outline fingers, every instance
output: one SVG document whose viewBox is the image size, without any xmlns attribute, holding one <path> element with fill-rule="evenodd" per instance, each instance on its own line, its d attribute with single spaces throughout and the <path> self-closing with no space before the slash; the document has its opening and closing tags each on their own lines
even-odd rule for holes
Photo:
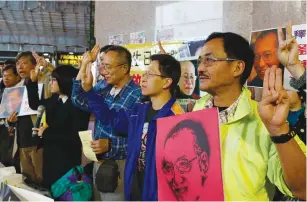
<svg viewBox="0 0 307 202">
<path fill-rule="evenodd" d="M 269 68 L 268 69 L 270 70 L 269 75 L 269 90 L 273 95 L 275 91 L 275 90 L 274 86 L 275 88 L 276 74 L 276 67 L 275 65 Z"/>
<path fill-rule="evenodd" d="M 266 95 L 270 95 L 269 84 L 269 78 L 270 70 L 268 67 L 265 72 L 265 74 L 263 84 L 263 97 L 268 96 Z"/>
<path fill-rule="evenodd" d="M 41 129 L 37 128 L 32 128 L 32 131 L 39 131 Z"/>
<path fill-rule="evenodd" d="M 268 95 L 267 96 L 262 98 L 261 103 L 263 105 L 270 105 L 272 103 L 276 103 L 279 98 L 279 94 L 278 93 L 274 93 L 276 94 Z"/>
<path fill-rule="evenodd" d="M 278 36 L 279 46 L 280 48 L 283 43 L 284 41 L 284 35 L 282 31 L 282 27 L 280 26 L 278 26 Z"/>
<path fill-rule="evenodd" d="M 167 54 L 161 43 L 161 41 L 158 41 L 159 51 L 160 49 L 161 54 Z"/>
<path fill-rule="evenodd" d="M 289 21 L 286 26 L 286 39 L 289 40 L 287 39 L 292 39 L 293 38 L 292 35 L 292 25 L 291 21 Z"/>
<path fill-rule="evenodd" d="M 279 92 L 283 90 L 283 83 L 282 85 L 283 79 L 282 70 L 280 68 L 276 68 L 276 72 L 275 70 L 276 75 L 275 80 L 276 78 L 275 83 L 275 87 L 274 85 L 275 91 Z"/>
</svg>

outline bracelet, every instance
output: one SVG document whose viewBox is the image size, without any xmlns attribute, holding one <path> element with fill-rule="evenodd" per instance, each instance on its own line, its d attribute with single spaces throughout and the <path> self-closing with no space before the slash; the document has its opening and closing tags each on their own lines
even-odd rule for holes
<svg viewBox="0 0 307 202">
<path fill-rule="evenodd" d="M 273 143 L 277 144 L 281 144 L 285 143 L 289 141 L 298 134 L 295 133 L 295 131 L 291 130 L 286 134 L 283 134 L 279 136 L 270 136 L 271 139 Z"/>
</svg>

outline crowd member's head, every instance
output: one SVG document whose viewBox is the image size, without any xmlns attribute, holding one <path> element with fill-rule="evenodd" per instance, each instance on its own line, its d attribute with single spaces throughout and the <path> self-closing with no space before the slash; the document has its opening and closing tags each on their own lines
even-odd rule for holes
<svg viewBox="0 0 307 202">
<path fill-rule="evenodd" d="M 22 52 L 17 55 L 16 60 L 17 71 L 20 76 L 22 79 L 26 79 L 30 77 L 30 74 L 31 70 L 35 69 L 36 64 L 37 64 L 35 59 L 30 51 L 25 51 L 27 52 Z"/>
<path fill-rule="evenodd" d="M 52 80 L 50 81 L 51 89 L 51 93 L 62 94 L 66 95 L 70 97 L 72 93 L 73 78 L 74 78 L 77 76 L 78 72 L 78 70 L 72 66 L 70 65 L 61 65 L 54 69 L 52 73 Z"/>
<path fill-rule="evenodd" d="M 7 65 L 3 68 L 2 72 L 3 76 L 3 80 L 4 86 L 9 88 L 14 86 L 20 81 L 20 77 L 17 72 L 16 66 L 14 65 Z"/>
<path fill-rule="evenodd" d="M 103 70 L 105 69 L 101 68 L 101 64 L 103 64 L 104 59 L 103 59 L 105 55 L 105 52 L 110 48 L 114 46 L 112 45 L 107 45 L 103 46 L 100 50 L 99 61 L 98 65 L 99 75 L 103 75 Z"/>
<path fill-rule="evenodd" d="M 195 72 L 195 68 L 192 62 L 190 61 L 182 61 L 184 62 L 180 62 L 181 68 L 181 76 L 179 82 L 179 87 L 180 91 L 186 95 L 192 95 L 194 91 L 195 87 L 195 83 L 197 76 L 196 78 Z"/>
<path fill-rule="evenodd" d="M 14 60 L 7 60 L 5 61 L 4 62 L 4 66 L 3 64 L 4 67 L 8 65 L 16 65 L 16 61 Z"/>
<path fill-rule="evenodd" d="M 14 112 L 18 112 L 20 109 L 22 101 L 24 88 L 20 87 L 22 88 L 13 88 L 7 89 L 6 96 L 3 98 L 5 99 L 6 111 L 8 114 L 12 114 Z"/>
<path fill-rule="evenodd" d="M 163 93 L 170 93 L 172 97 L 174 94 L 175 90 L 180 78 L 181 73 L 180 64 L 175 58 L 169 55 L 163 54 L 157 54 L 151 56 L 151 64 L 147 68 L 142 77 L 141 82 L 142 95 L 150 97 L 154 97 L 162 94 Z"/>
<path fill-rule="evenodd" d="M 281 64 L 280 63 L 277 56 L 278 46 L 278 41 L 277 30 L 272 30 L 268 31 L 264 31 L 258 36 L 254 45 L 254 54 L 255 52 L 254 66 L 257 73 L 257 76 L 262 80 L 264 80 L 264 77 L 266 69 L 272 67 L 270 66 L 276 65 L 277 67 Z"/>
<path fill-rule="evenodd" d="M 191 187 L 196 186 L 203 187 L 205 183 L 209 166 L 209 161 L 210 151 L 209 144 L 206 132 L 201 124 L 192 120 L 183 120 L 176 125 L 168 134 L 164 143 L 164 156 L 162 160 L 162 170 L 165 175 L 168 185 L 178 200 L 182 201 L 186 200 L 193 201 L 199 200 L 202 190 L 203 189 L 194 189 Z"/>
<path fill-rule="evenodd" d="M 287 91 L 288 97 L 289 95 L 290 107 L 290 111 L 296 111 L 301 109 L 303 104 L 305 104 L 305 102 L 306 102 L 304 98 L 306 96 L 302 95 L 302 92 L 291 91 Z"/>
<path fill-rule="evenodd" d="M 101 68 L 101 72 L 103 75 L 107 83 L 113 85 L 122 87 L 127 81 L 130 77 L 129 73 L 130 73 L 131 64 L 132 58 L 131 54 L 128 49 L 125 48 L 121 46 L 112 46 L 105 51 L 105 55 L 103 56 L 103 60 L 100 64 Z"/>
<path fill-rule="evenodd" d="M 218 93 L 222 93 L 231 89 L 231 87 L 242 87 L 245 83 L 250 74 L 252 67 L 254 58 L 254 54 L 250 47 L 248 42 L 242 36 L 230 32 L 225 33 L 213 33 L 207 38 L 203 47 L 201 55 L 199 59 L 198 74 L 200 82 L 200 90 L 206 91 L 212 95 L 214 95 Z"/>
</svg>

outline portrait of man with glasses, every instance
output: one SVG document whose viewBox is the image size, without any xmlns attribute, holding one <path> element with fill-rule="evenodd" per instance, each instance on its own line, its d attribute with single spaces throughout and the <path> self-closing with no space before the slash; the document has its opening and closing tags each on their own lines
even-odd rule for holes
<svg viewBox="0 0 307 202">
<path fill-rule="evenodd" d="M 277 29 L 271 29 L 269 30 L 268 30 L 253 32 L 252 35 L 251 45 L 255 55 L 253 68 L 254 68 L 251 75 L 248 80 L 248 86 L 263 87 L 264 74 L 265 74 L 266 69 L 271 67 L 274 65 L 282 69 L 284 69 L 283 65 L 279 62 L 277 55 L 278 47 L 278 40 Z M 253 42 L 254 39 L 254 44 Z"/>
<path fill-rule="evenodd" d="M 209 167 L 216 168 L 216 172 L 219 172 L 216 166 L 210 166 L 211 150 L 211 146 L 215 146 L 213 142 L 209 142 L 209 135 L 214 136 L 211 132 L 211 130 L 205 130 L 205 126 L 200 122 L 193 119 L 187 118 L 176 123 L 170 130 L 165 137 L 160 148 L 165 148 L 161 159 L 162 163 L 156 164 L 162 168 L 160 168 L 161 172 L 164 176 L 171 193 L 173 193 L 174 197 L 177 201 L 193 201 L 204 200 L 204 195 L 208 195 L 205 190 L 209 190 L 206 186 L 209 175 Z M 216 186 L 217 191 L 216 195 L 218 195 L 218 186 Z M 218 173 L 215 177 L 218 179 Z M 208 182 L 212 185 L 212 181 Z M 164 200 L 165 198 L 160 198 Z"/>
</svg>

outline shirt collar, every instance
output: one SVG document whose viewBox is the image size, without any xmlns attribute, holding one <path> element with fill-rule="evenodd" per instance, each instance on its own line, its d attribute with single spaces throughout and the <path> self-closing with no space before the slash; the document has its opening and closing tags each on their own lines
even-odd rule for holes
<svg viewBox="0 0 307 202">
<path fill-rule="evenodd" d="M 226 109 L 219 112 L 219 123 L 222 124 L 228 123 L 229 119 L 233 118 L 234 115 L 240 99 L 242 95 L 242 91 L 240 95 L 233 104 Z M 205 106 L 205 108 L 212 108 L 214 107 L 213 98 L 212 96 L 208 101 Z"/>
<path fill-rule="evenodd" d="M 59 100 L 60 98 L 64 104 L 65 104 L 68 99 L 68 96 L 64 95 L 65 96 L 59 96 Z"/>
</svg>

